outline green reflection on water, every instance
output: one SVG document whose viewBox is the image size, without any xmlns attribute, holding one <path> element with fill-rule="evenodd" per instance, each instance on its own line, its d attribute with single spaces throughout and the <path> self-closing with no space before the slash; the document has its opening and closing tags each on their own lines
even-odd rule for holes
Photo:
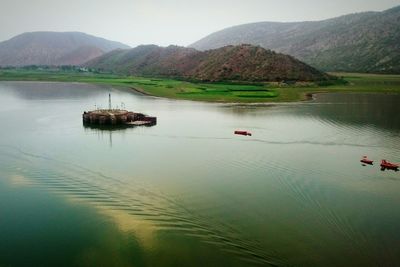
<svg viewBox="0 0 400 267">
<path fill-rule="evenodd" d="M 0 264 L 7 266 L 142 266 L 142 249 L 132 234 L 128 236 L 122 233 L 111 220 L 105 220 L 93 209 L 84 205 L 71 205 L 58 197 L 46 193 L 46 191 L 34 189 L 29 185 L 29 181 L 23 181 L 21 177 L 11 176 L 11 185 L 2 180 L 0 188 L 0 211 L 2 218 L 0 222 Z"/>
</svg>

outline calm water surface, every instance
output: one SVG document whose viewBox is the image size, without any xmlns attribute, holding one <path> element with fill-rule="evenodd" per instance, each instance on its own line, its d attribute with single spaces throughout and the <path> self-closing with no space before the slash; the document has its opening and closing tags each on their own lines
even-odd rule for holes
<svg viewBox="0 0 400 267">
<path fill-rule="evenodd" d="M 400 95 L 364 95 L 342 94 L 321 95 L 313 102 L 269 106 L 213 104 L 168 100 L 139 95 L 129 90 L 82 84 L 9 82 L 0 82 L 0 266 L 400 266 L 400 172 L 381 171 L 378 166 L 361 166 L 358 161 L 363 154 L 377 160 L 384 158 L 400 163 Z M 110 91 L 115 105 L 125 105 L 127 109 L 158 116 L 158 126 L 107 131 L 82 127 L 81 111 L 93 109 L 95 105 L 106 107 Z M 251 130 L 253 137 L 233 136 L 234 129 Z"/>
</svg>

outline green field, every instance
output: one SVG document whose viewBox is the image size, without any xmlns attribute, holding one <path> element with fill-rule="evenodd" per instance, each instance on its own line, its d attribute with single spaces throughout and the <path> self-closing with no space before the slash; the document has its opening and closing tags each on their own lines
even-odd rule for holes
<svg viewBox="0 0 400 267">
<path fill-rule="evenodd" d="M 0 69 L 0 80 L 7 81 L 46 81 L 77 82 L 107 84 L 115 86 L 121 86 L 128 87 L 149 95 L 177 99 L 218 102 L 243 102 L 247 103 L 256 102 L 286 102 L 304 100 L 312 93 L 325 92 L 360 92 L 383 93 L 400 93 L 400 75 L 387 75 L 365 74 L 343 73 L 331 73 L 334 75 L 343 78 L 330 85 L 320 85 L 313 83 L 297 83 L 293 84 L 277 83 L 248 84 L 234 83 L 200 83 L 160 78 L 150 78 L 126 76 L 119 76 L 108 74 L 100 74 L 85 72 L 52 70 Z"/>
</svg>

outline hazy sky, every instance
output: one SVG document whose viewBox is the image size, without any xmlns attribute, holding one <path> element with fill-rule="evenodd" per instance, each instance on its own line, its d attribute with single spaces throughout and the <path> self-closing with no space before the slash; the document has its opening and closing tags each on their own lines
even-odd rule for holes
<svg viewBox="0 0 400 267">
<path fill-rule="evenodd" d="M 237 0 L 93 0 L 0 0 L 0 41 L 8 39 L 18 34 L 29 31 L 80 31 L 135 46 L 139 44 L 150 44 L 167 45 L 172 44 L 187 45 L 213 32 L 227 27 L 244 23 L 263 21 L 291 21 L 320 20 L 345 14 L 366 11 L 381 11 L 400 4 L 399 0 Z"/>
</svg>

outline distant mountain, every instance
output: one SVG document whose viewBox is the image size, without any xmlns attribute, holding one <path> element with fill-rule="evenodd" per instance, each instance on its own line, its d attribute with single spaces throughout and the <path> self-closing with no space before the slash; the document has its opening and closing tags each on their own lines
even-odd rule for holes
<svg viewBox="0 0 400 267">
<path fill-rule="evenodd" d="M 381 12 L 368 12 L 348 15 L 336 18 L 321 21 L 285 23 L 273 22 L 262 22 L 242 25 L 229 28 L 216 32 L 188 46 L 201 50 L 213 49 L 229 45 L 236 45 L 244 43 L 256 45 L 279 52 L 291 55 L 319 69 L 327 71 L 343 71 L 389 73 L 400 73 L 400 6 Z"/>
<path fill-rule="evenodd" d="M 247 45 L 233 46 L 227 46 L 217 49 L 202 52 L 194 49 L 175 46 L 170 46 L 165 48 L 154 45 L 146 45 L 127 50 L 116 50 L 99 57 L 85 64 L 88 67 L 110 72 L 122 74 L 156 76 L 176 77 L 206 81 L 263 81 L 296 80 L 307 81 L 324 80 L 330 77 L 290 56 L 273 52 L 258 46 Z"/>
<path fill-rule="evenodd" d="M 129 48 L 129 46 L 116 42 L 78 32 L 32 32 L 19 35 L 9 40 L 0 43 L 0 66 L 15 66 L 38 65 L 79 65 L 112 50 L 120 48 Z"/>
</svg>

